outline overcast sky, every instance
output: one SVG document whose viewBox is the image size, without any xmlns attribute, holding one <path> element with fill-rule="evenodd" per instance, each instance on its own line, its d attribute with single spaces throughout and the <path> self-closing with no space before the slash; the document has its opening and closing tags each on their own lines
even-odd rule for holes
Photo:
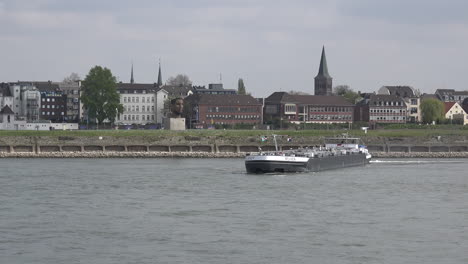
<svg viewBox="0 0 468 264">
<path fill-rule="evenodd" d="M 273 92 L 295 90 L 313 94 L 315 77 L 318 71 L 322 46 L 325 46 L 329 72 L 333 79 L 333 86 L 345 84 L 357 91 L 372 92 L 384 85 L 409 85 L 424 92 L 433 92 L 440 87 L 468 91 L 468 1 L 462 0 L 326 0 L 132 0 L 0 0 L 0 81 L 34 80 L 39 81 L 47 80 L 60 81 L 74 71 L 84 79 L 90 68 L 96 65 L 107 66 L 120 81 L 129 82 L 131 65 L 133 60 L 135 81 L 139 83 L 156 83 L 159 57 L 162 64 L 163 81 L 180 73 L 187 74 L 196 86 L 219 82 L 221 77 L 225 88 L 237 89 L 237 79 L 243 78 L 247 91 L 258 97 L 267 96 Z"/>
</svg>

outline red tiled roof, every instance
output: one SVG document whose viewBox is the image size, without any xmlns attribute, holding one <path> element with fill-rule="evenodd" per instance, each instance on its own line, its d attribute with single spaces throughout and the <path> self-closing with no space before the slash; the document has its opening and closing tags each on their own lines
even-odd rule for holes
<svg viewBox="0 0 468 264">
<path fill-rule="evenodd" d="M 445 109 L 445 113 L 446 113 L 452 108 L 455 103 L 456 102 L 444 102 Z"/>
</svg>

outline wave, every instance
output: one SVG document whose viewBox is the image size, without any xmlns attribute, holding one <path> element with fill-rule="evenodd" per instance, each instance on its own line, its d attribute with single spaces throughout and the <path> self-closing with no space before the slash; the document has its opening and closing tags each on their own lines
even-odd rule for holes
<svg viewBox="0 0 468 264">
<path fill-rule="evenodd" d="M 408 164 L 415 164 L 434 163 L 459 163 L 464 161 L 458 160 L 439 160 L 435 159 L 427 160 L 408 160 L 404 159 L 406 160 L 371 160 L 370 163 L 375 164 L 381 163 L 390 164 L 403 164 L 401 163 Z"/>
</svg>

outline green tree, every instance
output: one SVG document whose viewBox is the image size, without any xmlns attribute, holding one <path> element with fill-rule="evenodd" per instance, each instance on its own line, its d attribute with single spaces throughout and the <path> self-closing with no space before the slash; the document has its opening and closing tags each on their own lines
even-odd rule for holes
<svg viewBox="0 0 468 264">
<path fill-rule="evenodd" d="M 334 88 L 334 95 L 342 96 L 349 102 L 353 104 L 355 104 L 361 99 L 362 99 L 360 95 L 349 87 L 348 85 L 339 85 L 335 87 Z"/>
<path fill-rule="evenodd" d="M 88 113 L 88 118 L 97 119 L 98 123 L 102 124 L 106 119 L 113 123 L 115 120 L 118 114 L 123 113 L 123 106 L 120 102 L 120 96 L 116 88 L 116 77 L 112 75 L 111 71 L 109 69 L 96 66 L 91 69 L 83 82 L 81 99 L 85 108 Z"/>
<path fill-rule="evenodd" d="M 420 106 L 422 118 L 422 122 L 425 123 L 433 123 L 431 122 L 435 121 L 438 123 L 443 122 L 445 113 L 444 108 L 445 108 L 444 103 L 439 100 L 435 99 L 426 99 L 421 102 Z"/>
<path fill-rule="evenodd" d="M 238 94 L 243 95 L 247 94 L 246 93 L 246 91 L 243 79 L 241 78 L 239 78 L 238 83 Z"/>
</svg>

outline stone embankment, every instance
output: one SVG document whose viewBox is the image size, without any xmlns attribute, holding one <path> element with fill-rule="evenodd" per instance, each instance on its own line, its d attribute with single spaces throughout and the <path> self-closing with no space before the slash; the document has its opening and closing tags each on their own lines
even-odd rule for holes
<svg viewBox="0 0 468 264">
<path fill-rule="evenodd" d="M 243 158 L 248 153 L 244 152 L 222 152 L 218 153 L 200 152 L 114 152 L 110 151 L 108 152 L 43 152 L 39 153 L 29 152 L 16 152 L 12 153 L 0 152 L 0 158 Z M 468 152 L 410 152 L 412 153 L 404 152 L 375 152 L 370 154 L 372 154 L 374 158 L 468 158 Z"/>
<path fill-rule="evenodd" d="M 101 136 L 97 137 L 87 136 L 8 136 L 0 137 L 0 158 L 167 158 L 182 158 L 186 157 L 195 158 L 237 158 L 244 157 L 247 152 L 270 151 L 276 150 L 271 138 L 265 142 L 254 136 L 240 137 L 208 136 L 203 137 L 193 136 L 169 135 L 171 136 L 143 136 L 123 137 Z M 461 136 L 428 137 L 424 138 L 416 137 L 398 138 L 365 136 L 362 140 L 374 157 L 383 158 L 468 158 L 468 136 Z M 283 150 L 314 146 L 323 144 L 323 137 L 294 137 L 294 141 L 287 141 L 282 138 L 278 140 L 279 149 Z"/>
</svg>

